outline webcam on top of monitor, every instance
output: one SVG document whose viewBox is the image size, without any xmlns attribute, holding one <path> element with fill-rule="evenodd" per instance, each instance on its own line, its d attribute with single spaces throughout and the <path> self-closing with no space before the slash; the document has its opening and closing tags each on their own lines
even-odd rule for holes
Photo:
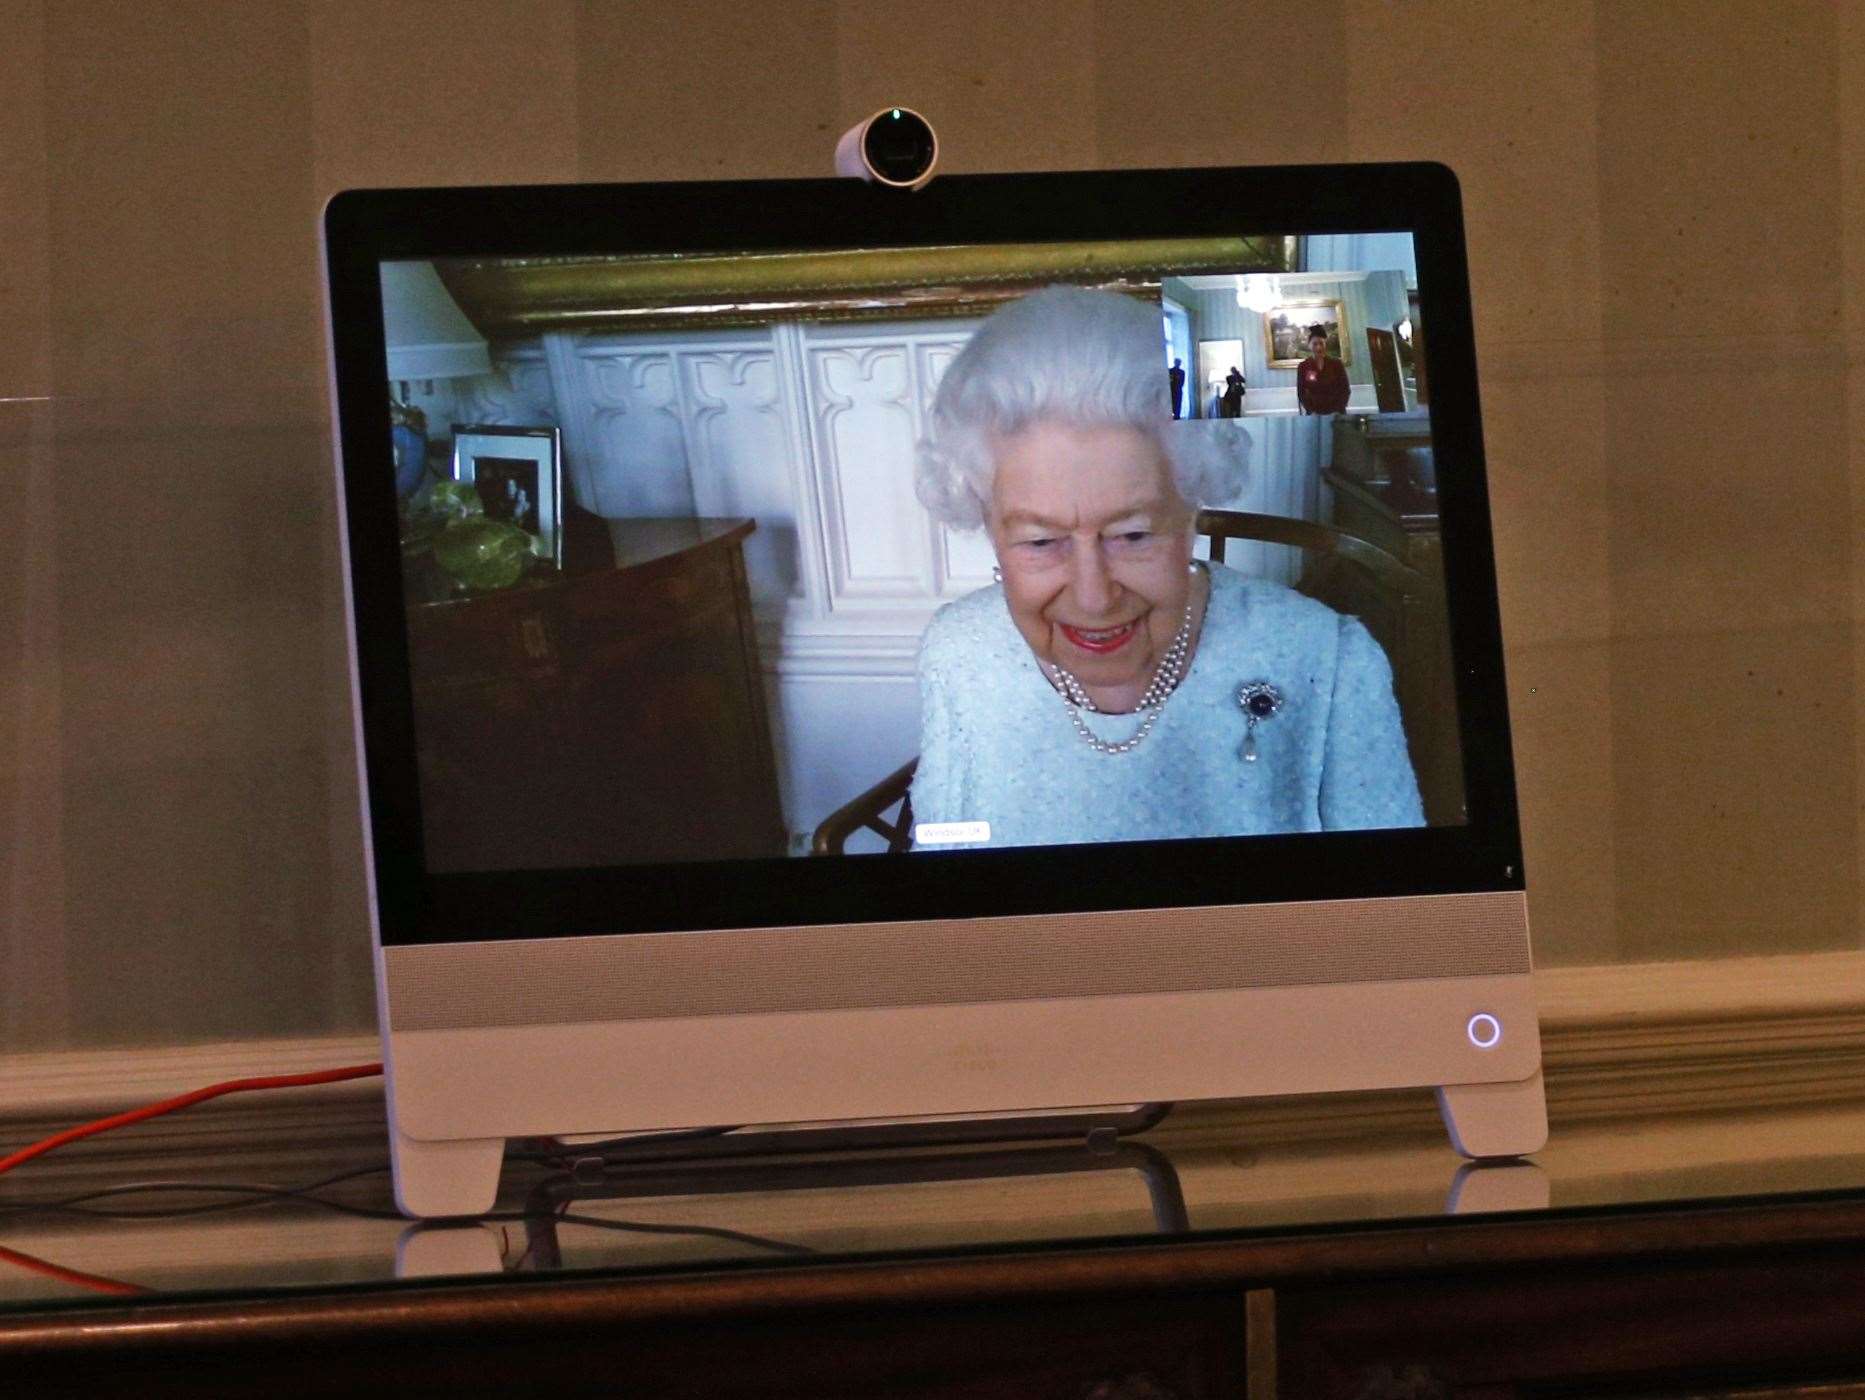
<svg viewBox="0 0 1865 1400">
<path fill-rule="evenodd" d="M 938 138 L 931 124 L 923 115 L 907 107 L 895 106 L 881 109 L 849 129 L 838 141 L 834 162 L 836 174 L 899 189 L 918 190 L 931 181 L 938 158 Z"/>
</svg>

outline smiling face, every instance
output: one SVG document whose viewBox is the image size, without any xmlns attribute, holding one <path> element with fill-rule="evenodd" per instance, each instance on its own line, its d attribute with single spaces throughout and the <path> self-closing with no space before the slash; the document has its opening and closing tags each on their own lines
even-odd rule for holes
<svg viewBox="0 0 1865 1400">
<path fill-rule="evenodd" d="M 1105 711 L 1133 709 L 1184 617 L 1191 590 L 1192 509 L 1178 496 L 1167 460 L 1153 437 L 1129 426 L 1081 426 L 1043 421 L 999 440 L 987 526 L 1001 567 L 1008 606 L 1018 630 L 1039 659 L 1070 670 Z"/>
<path fill-rule="evenodd" d="M 1309 346 L 1311 355 L 1316 362 L 1320 362 L 1326 355 L 1327 341 L 1325 335 L 1314 335 L 1309 338 Z"/>
</svg>

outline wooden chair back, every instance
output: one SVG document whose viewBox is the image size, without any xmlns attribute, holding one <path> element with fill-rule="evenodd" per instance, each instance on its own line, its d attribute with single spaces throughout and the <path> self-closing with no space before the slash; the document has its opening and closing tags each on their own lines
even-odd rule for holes
<svg viewBox="0 0 1865 1400">
<path fill-rule="evenodd" d="M 1403 594 L 1414 595 L 1425 592 L 1429 583 L 1420 571 L 1383 548 L 1360 537 L 1321 523 L 1250 512 L 1210 509 L 1198 511 L 1195 530 L 1210 539 L 1210 558 L 1218 563 L 1225 560 L 1227 540 L 1236 539 L 1282 544 L 1302 549 L 1318 559 L 1341 559 L 1368 570 L 1378 584 Z"/>
</svg>

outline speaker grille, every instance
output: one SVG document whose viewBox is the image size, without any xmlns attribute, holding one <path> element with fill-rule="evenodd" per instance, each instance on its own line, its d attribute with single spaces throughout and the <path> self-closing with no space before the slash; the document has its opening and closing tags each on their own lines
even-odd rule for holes
<svg viewBox="0 0 1865 1400">
<path fill-rule="evenodd" d="M 622 935 L 386 948 L 390 1027 L 404 1031 L 687 1017 L 750 1012 L 791 1012 L 1525 973 L 1530 970 L 1525 900 L 1520 892 L 924 922 Z"/>
</svg>

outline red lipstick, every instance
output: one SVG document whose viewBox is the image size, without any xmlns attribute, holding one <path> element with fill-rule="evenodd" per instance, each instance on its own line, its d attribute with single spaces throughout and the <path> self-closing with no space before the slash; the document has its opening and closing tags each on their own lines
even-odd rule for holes
<svg viewBox="0 0 1865 1400">
<path fill-rule="evenodd" d="M 1066 624 L 1058 624 L 1059 629 L 1070 643 L 1082 650 L 1097 654 L 1107 654 L 1118 650 L 1136 635 L 1139 623 L 1134 621 L 1115 628 L 1082 630 Z"/>
</svg>

